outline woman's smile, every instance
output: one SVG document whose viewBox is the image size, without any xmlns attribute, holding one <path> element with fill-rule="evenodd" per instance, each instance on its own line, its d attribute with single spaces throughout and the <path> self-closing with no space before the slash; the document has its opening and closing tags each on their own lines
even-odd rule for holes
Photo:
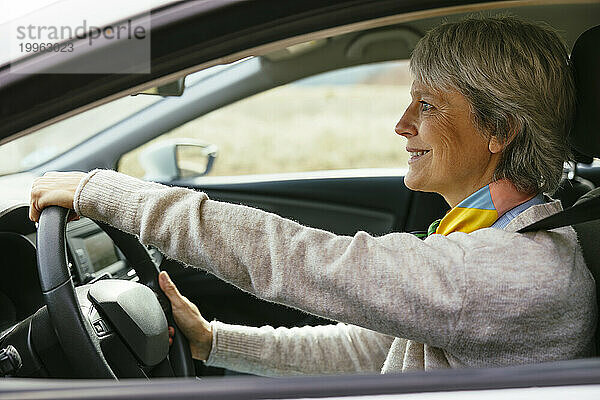
<svg viewBox="0 0 600 400">
<path fill-rule="evenodd" d="M 430 152 L 432 150 L 425 150 L 411 149 L 407 148 L 406 151 L 409 153 L 410 157 L 408 161 L 409 165 L 416 162 L 422 159 L 427 156 Z"/>
</svg>

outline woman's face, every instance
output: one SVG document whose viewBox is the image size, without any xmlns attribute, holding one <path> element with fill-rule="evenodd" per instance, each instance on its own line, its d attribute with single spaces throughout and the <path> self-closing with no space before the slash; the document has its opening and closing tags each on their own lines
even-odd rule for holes
<svg viewBox="0 0 600 400">
<path fill-rule="evenodd" d="M 463 95 L 456 91 L 436 91 L 418 82 L 414 82 L 411 89 L 412 101 L 395 128 L 396 133 L 407 138 L 406 150 L 410 153 L 409 170 L 405 177 L 405 184 L 412 190 L 440 193 L 452 207 L 474 192 L 492 181 L 494 171 L 499 160 L 501 149 L 494 140 L 490 141 L 479 132 L 473 123 L 469 103 Z"/>
</svg>

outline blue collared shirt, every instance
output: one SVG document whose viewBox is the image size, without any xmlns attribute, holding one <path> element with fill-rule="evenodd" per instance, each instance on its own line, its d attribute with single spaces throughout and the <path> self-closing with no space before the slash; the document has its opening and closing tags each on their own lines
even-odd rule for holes
<svg viewBox="0 0 600 400">
<path fill-rule="evenodd" d="M 498 219 L 495 223 L 490 226 L 493 228 L 504 229 L 514 218 L 527 209 L 532 206 L 545 203 L 546 202 L 542 193 L 538 195 L 527 201 L 513 208 L 508 211 Z"/>
</svg>

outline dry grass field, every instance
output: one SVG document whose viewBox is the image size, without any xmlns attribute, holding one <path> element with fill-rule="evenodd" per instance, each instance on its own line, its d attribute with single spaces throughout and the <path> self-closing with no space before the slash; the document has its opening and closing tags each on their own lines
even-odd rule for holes
<svg viewBox="0 0 600 400">
<path fill-rule="evenodd" d="M 138 161 L 138 154 L 148 146 L 162 140 L 177 138 L 193 138 L 219 146 L 219 154 L 210 176 L 235 175 L 359 168 L 393 168 L 406 166 L 407 158 L 404 139 L 394 133 L 394 127 L 409 101 L 409 87 L 405 85 L 364 85 L 301 86 L 290 85 L 265 92 L 215 111 L 186 124 L 125 155 L 119 165 L 119 171 L 142 178 L 144 172 Z"/>
</svg>

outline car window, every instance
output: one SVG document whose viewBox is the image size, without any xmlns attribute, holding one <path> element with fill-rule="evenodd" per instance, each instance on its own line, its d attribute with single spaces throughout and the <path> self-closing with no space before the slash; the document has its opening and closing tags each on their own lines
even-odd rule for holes
<svg viewBox="0 0 600 400">
<path fill-rule="evenodd" d="M 19 138 L 0 146 L 0 176 L 20 172 L 34 168 L 66 152 L 106 129 L 123 121 L 155 103 L 164 99 L 159 96 L 133 95 L 123 97 L 86 111 L 40 129 L 33 133 Z M 185 81 L 187 87 L 206 78 L 236 63 L 217 65 L 186 76 Z"/>
<path fill-rule="evenodd" d="M 403 139 L 394 133 L 394 127 L 409 102 L 411 78 L 406 60 L 350 67 L 320 74 L 266 91 L 224 107 L 189 122 L 124 155 L 119 162 L 118 170 L 137 177 L 153 178 L 152 171 L 147 170 L 148 159 L 153 159 L 152 148 L 196 141 L 216 148 L 216 158 L 207 176 L 235 176 L 239 175 L 366 168 L 392 168 L 405 167 L 408 160 Z M 180 151 L 177 162 L 188 165 L 193 164 L 194 151 Z"/>
<path fill-rule="evenodd" d="M 55 157 L 76 146 L 106 128 L 126 118 L 160 99 L 156 96 L 129 96 L 105 104 L 43 128 L 35 132 L 12 141 L 0 147 L 0 175 L 9 174 L 24 171 L 37 166 Z"/>
</svg>

